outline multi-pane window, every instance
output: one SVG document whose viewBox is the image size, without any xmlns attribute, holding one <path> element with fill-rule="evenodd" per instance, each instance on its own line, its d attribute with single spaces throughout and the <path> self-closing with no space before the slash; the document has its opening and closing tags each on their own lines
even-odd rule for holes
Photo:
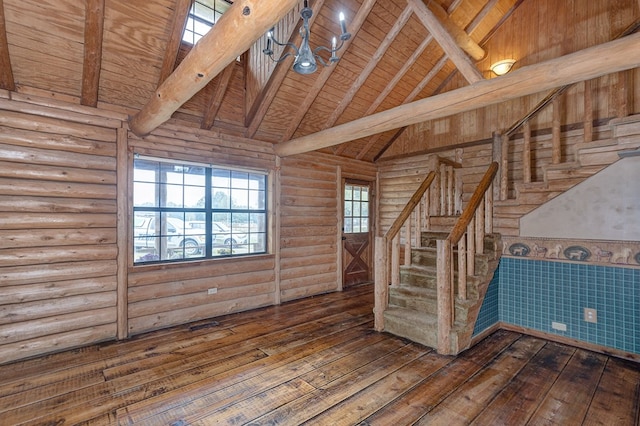
<svg viewBox="0 0 640 426">
<path fill-rule="evenodd" d="M 344 194 L 344 233 L 364 233 L 369 231 L 369 186 L 353 184 L 346 184 Z"/>
<path fill-rule="evenodd" d="M 238 170 L 188 163 L 177 163 L 141 157 L 134 160 L 133 195 L 133 263 L 140 263 L 209 258 L 263 253 L 267 252 L 267 177 L 266 172 Z"/>
<path fill-rule="evenodd" d="M 187 43 L 194 44 L 207 33 L 220 18 L 229 8 L 233 3 L 233 1 L 227 0 L 196 0 L 192 5 L 188 16 L 182 40 Z"/>
</svg>

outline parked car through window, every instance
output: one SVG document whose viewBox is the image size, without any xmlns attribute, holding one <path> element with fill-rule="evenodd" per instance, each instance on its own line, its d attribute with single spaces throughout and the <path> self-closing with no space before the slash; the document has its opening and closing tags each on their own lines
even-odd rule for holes
<svg viewBox="0 0 640 426">
<path fill-rule="evenodd" d="M 137 158 L 134 162 L 133 255 L 135 264 L 154 262 L 223 257 L 263 253 L 267 253 L 267 176 L 265 172 L 227 169 L 193 164 L 171 163 L 155 159 Z"/>
</svg>

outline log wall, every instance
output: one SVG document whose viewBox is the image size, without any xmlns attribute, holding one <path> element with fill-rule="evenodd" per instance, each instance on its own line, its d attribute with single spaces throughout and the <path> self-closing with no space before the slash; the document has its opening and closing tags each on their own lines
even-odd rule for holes
<svg viewBox="0 0 640 426">
<path fill-rule="evenodd" d="M 174 120 L 141 139 L 127 131 L 124 114 L 69 104 L 64 102 L 0 91 L 0 305 L 0 363 L 108 340 L 121 339 L 139 333 L 340 289 L 340 234 L 342 178 L 375 181 L 375 165 L 316 153 L 278 160 L 271 144 L 198 129 Z M 131 174 L 134 154 L 263 170 L 270 172 L 270 253 L 265 255 L 166 264 L 134 266 L 129 253 L 130 231 Z M 216 294 L 207 294 L 210 288 L 217 288 Z"/>
<path fill-rule="evenodd" d="M 342 284 L 341 257 L 342 250 L 341 235 L 341 226 L 342 206 L 341 201 L 342 179 L 349 178 L 367 181 L 375 181 L 375 166 L 369 163 L 339 160 L 328 155 L 315 153 L 299 156 L 289 157 L 282 159 L 280 211 L 280 294 L 283 301 L 340 289 Z"/>
<path fill-rule="evenodd" d="M 134 334 L 221 315 L 274 304 L 275 280 L 275 262 L 273 254 L 231 259 L 218 259 L 170 264 L 134 266 L 130 260 L 128 276 L 128 333 Z M 276 166 L 271 144 L 229 137 L 223 138 L 212 136 L 211 132 L 165 125 L 143 139 L 129 133 L 129 152 L 155 157 L 242 167 L 263 170 L 273 170 Z M 208 294 L 209 288 L 217 288 L 217 294 Z"/>
<path fill-rule="evenodd" d="M 0 293 L 0 363 L 43 353 L 115 338 L 117 318 L 116 157 L 116 131 L 114 126 L 118 121 L 0 99 Z"/>
</svg>

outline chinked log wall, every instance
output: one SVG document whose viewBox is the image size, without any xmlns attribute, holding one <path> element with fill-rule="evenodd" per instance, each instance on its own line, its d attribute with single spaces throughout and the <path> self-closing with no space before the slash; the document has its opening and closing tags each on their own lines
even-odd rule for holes
<svg viewBox="0 0 640 426">
<path fill-rule="evenodd" d="M 122 127 L 127 118 L 117 113 L 0 92 L 0 291 L 0 363 L 117 338 L 228 313 L 246 310 L 338 289 L 341 283 L 339 229 L 341 182 L 343 177 L 374 181 L 375 166 L 359 161 L 346 163 L 329 155 L 307 154 L 279 161 L 272 153 L 272 145 L 167 123 L 143 140 L 131 135 Z M 271 207 L 273 250 L 270 255 L 134 267 L 128 256 L 127 219 L 131 214 L 126 205 L 131 186 L 128 176 L 133 152 L 159 157 L 270 170 L 273 189 Z M 207 288 L 218 287 L 218 294 L 208 295 Z"/>
</svg>

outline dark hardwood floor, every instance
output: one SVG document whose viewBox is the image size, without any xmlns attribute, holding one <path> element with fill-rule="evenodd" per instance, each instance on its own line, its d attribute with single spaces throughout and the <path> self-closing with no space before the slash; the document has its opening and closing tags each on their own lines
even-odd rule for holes
<svg viewBox="0 0 640 426">
<path fill-rule="evenodd" d="M 283 305 L 218 318 L 138 336 L 126 342 L 107 343 L 0 366 L 0 425 L 65 425 L 69 424 L 197 425 L 217 424 L 286 425 L 310 424 L 317 425 L 541 425 L 639 425 L 640 364 L 611 357 L 507 331 L 498 331 L 458 357 L 439 356 L 428 348 L 372 330 L 372 286 L 361 286 L 337 293 L 287 303 Z"/>
</svg>

